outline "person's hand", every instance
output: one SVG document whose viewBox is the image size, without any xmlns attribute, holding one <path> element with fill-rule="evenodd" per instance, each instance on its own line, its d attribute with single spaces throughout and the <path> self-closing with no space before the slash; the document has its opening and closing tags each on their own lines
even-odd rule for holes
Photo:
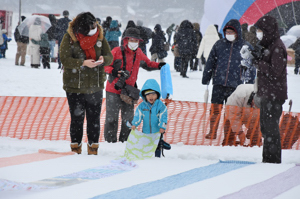
<svg viewBox="0 0 300 199">
<path fill-rule="evenodd" d="M 123 72 L 120 70 L 122 64 L 122 60 L 120 59 L 116 59 L 113 64 L 112 67 L 113 67 L 112 74 L 114 77 L 119 77 L 122 75 L 119 73 Z"/>
<path fill-rule="evenodd" d="M 131 129 L 134 130 L 136 129 L 136 126 L 132 126 Z"/>
<path fill-rule="evenodd" d="M 164 132 L 165 134 L 165 129 L 161 128 L 160 127 L 159 133 L 163 134 Z"/>
<path fill-rule="evenodd" d="M 160 62 L 158 66 L 159 70 L 160 69 L 165 65 L 167 64 L 164 62 Z"/>
<path fill-rule="evenodd" d="M 100 64 L 98 63 L 97 63 L 92 59 L 87 59 L 89 60 L 84 60 L 83 65 L 84 66 L 88 66 L 86 67 L 92 68 L 96 67 L 96 66 Z"/>
<path fill-rule="evenodd" d="M 104 63 L 104 59 L 103 56 L 98 57 L 100 58 L 94 63 L 98 63 L 99 66 L 100 64 Z"/>
<path fill-rule="evenodd" d="M 248 45 L 244 45 L 241 49 L 240 52 L 241 56 L 243 59 L 247 59 L 252 58 L 251 51 L 250 53 L 249 46 Z"/>
</svg>

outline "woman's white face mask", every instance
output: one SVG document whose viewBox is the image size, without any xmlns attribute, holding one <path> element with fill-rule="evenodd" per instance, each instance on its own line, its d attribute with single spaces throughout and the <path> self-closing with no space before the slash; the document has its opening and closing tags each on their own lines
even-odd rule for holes
<svg viewBox="0 0 300 199">
<path fill-rule="evenodd" d="M 132 50 L 136 50 L 138 48 L 139 44 L 138 42 L 128 42 L 128 47 Z"/>
<path fill-rule="evenodd" d="M 95 28 L 90 30 L 88 34 L 88 36 L 93 36 L 97 31 L 97 27 Z"/>
<path fill-rule="evenodd" d="M 235 40 L 235 35 L 232 35 L 226 34 L 226 38 L 228 41 L 232 41 L 231 42 Z"/>
<path fill-rule="evenodd" d="M 256 36 L 259 40 L 262 40 L 263 36 L 263 32 L 258 32 L 257 31 Z"/>
</svg>

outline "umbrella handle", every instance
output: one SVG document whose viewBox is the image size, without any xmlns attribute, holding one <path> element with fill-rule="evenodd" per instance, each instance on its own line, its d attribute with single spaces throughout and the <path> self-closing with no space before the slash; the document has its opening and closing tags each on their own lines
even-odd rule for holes
<svg viewBox="0 0 300 199">
<path fill-rule="evenodd" d="M 292 98 L 289 102 L 289 114 L 291 112 L 292 104 Z"/>
</svg>

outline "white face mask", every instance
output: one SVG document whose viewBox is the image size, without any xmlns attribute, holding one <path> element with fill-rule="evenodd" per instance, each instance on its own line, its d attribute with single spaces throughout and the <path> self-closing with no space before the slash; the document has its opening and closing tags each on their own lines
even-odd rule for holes
<svg viewBox="0 0 300 199">
<path fill-rule="evenodd" d="M 262 40 L 263 36 L 263 32 L 258 32 L 257 31 L 256 36 L 259 40 Z"/>
<path fill-rule="evenodd" d="M 139 44 L 137 41 L 137 43 L 135 42 L 128 42 L 128 47 L 132 50 L 136 50 L 138 48 Z"/>
<path fill-rule="evenodd" d="M 226 39 L 231 42 L 235 40 L 235 35 L 226 35 Z"/>
<path fill-rule="evenodd" d="M 88 34 L 88 36 L 92 36 L 93 35 L 97 32 L 97 28 L 93 28 L 95 29 L 90 30 Z"/>
</svg>

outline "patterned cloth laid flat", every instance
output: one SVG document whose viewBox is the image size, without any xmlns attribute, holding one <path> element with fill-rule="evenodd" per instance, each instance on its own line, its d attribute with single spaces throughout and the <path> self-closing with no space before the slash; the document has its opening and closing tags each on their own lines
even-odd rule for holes
<svg viewBox="0 0 300 199">
<path fill-rule="evenodd" d="M 158 144 L 160 137 L 160 133 L 149 134 L 145 134 L 137 130 L 132 130 L 128 138 L 125 151 L 124 156 L 127 160 L 140 160 L 152 157 L 153 156 Z"/>
</svg>

